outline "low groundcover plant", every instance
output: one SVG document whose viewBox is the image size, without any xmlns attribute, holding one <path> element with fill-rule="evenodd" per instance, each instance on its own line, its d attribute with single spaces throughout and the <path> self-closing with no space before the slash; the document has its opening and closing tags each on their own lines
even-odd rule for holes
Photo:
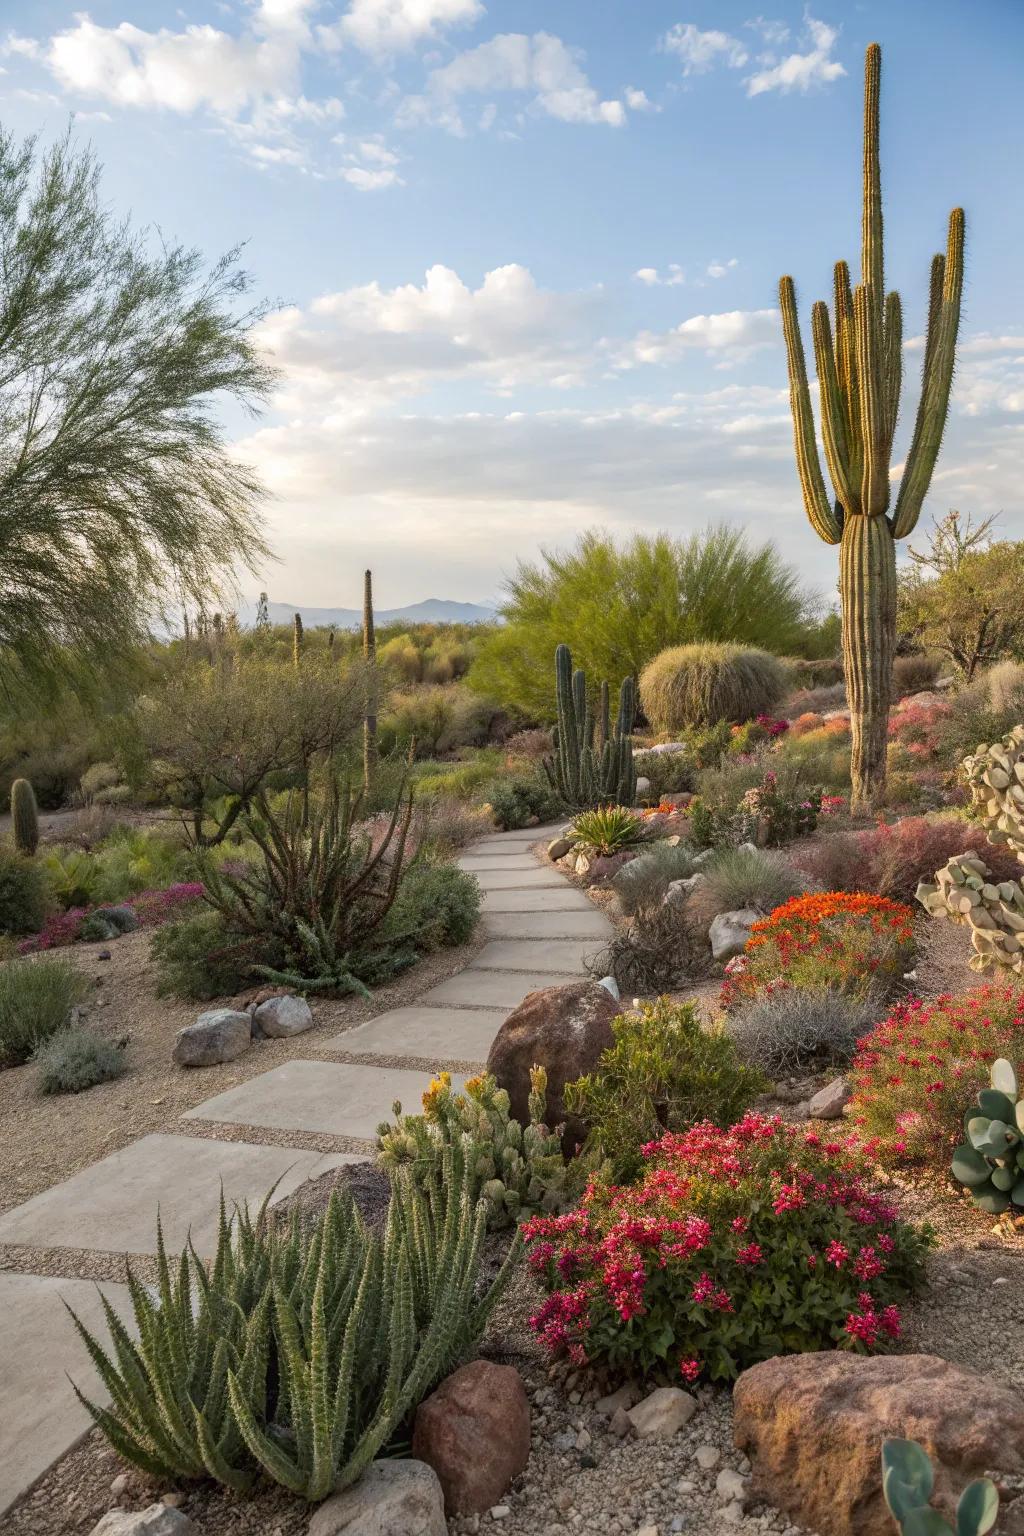
<svg viewBox="0 0 1024 1536">
<path fill-rule="evenodd" d="M 901 1334 L 900 1302 L 920 1285 L 931 1231 L 908 1224 L 864 1182 L 864 1166 L 851 1144 L 805 1132 L 776 1118 L 750 1113 L 727 1131 L 705 1123 L 647 1146 L 648 1171 L 640 1184 L 629 1188 L 591 1184 L 580 1208 L 562 1216 L 535 1218 L 524 1226 L 531 1267 L 549 1294 L 530 1322 L 551 1353 L 566 1352 L 575 1364 L 591 1363 L 676 1380 L 732 1380 L 746 1367 L 777 1354 L 837 1347 L 861 1352 L 884 1349 Z"/>
</svg>

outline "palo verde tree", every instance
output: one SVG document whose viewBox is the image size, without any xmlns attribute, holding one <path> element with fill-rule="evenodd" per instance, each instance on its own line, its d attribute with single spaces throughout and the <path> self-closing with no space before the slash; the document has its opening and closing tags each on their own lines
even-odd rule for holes
<svg viewBox="0 0 1024 1536">
<path fill-rule="evenodd" d="M 880 46 L 871 44 L 866 52 L 865 83 L 861 281 L 852 292 L 848 265 L 841 260 L 835 267 L 834 328 L 826 302 L 817 302 L 812 309 L 812 332 L 820 392 L 822 437 L 836 501 L 828 495 L 820 464 L 792 277 L 781 278 L 780 299 L 786 343 L 797 461 L 806 511 L 814 529 L 825 542 L 840 545 L 843 654 L 853 731 L 851 772 L 854 807 L 866 808 L 879 801 L 885 786 L 887 731 L 896 622 L 895 540 L 909 535 L 916 525 L 936 461 L 948 411 L 960 314 L 964 252 L 964 213 L 959 207 L 950 214 L 947 252 L 933 257 L 921 396 L 914 430 L 894 506 L 890 512 L 890 469 L 902 379 L 902 305 L 897 292 L 884 293 L 883 224 L 879 150 Z"/>
<path fill-rule="evenodd" d="M 73 658 L 88 664 L 106 663 L 138 642 L 161 609 L 204 608 L 238 563 L 255 569 L 267 556 L 257 511 L 262 489 L 255 474 L 231 458 L 211 406 L 220 396 L 254 409 L 274 377 L 253 346 L 252 327 L 264 311 L 239 307 L 250 282 L 232 251 L 208 268 L 197 251 L 163 243 L 114 220 L 101 201 L 98 167 L 90 151 L 76 152 L 68 135 L 47 153 L 0 130 L 0 668 L 8 692 L 53 681 Z"/>
</svg>

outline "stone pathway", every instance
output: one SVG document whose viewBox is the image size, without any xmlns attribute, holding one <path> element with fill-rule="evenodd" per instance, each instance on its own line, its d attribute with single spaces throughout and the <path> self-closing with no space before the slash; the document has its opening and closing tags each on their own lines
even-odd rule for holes
<svg viewBox="0 0 1024 1536">
<path fill-rule="evenodd" d="M 276 1180 L 275 1200 L 341 1163 L 366 1159 L 395 1098 L 413 1110 L 426 1084 L 425 1072 L 447 1066 L 481 1067 L 504 1016 L 532 989 L 580 978 L 587 958 L 611 935 L 610 924 L 585 896 L 530 850 L 555 834 L 553 827 L 490 836 L 472 847 L 458 862 L 478 880 L 483 893 L 482 924 L 487 941 L 465 970 L 426 991 L 415 1004 L 398 1007 L 325 1041 L 316 1036 L 316 1047 L 346 1060 L 297 1057 L 213 1097 L 182 1115 L 180 1134 L 148 1135 L 0 1216 L 0 1243 L 81 1255 L 80 1274 L 90 1274 L 88 1260 L 94 1253 L 147 1255 L 154 1251 L 157 1207 L 169 1250 L 180 1249 L 189 1233 L 199 1253 L 210 1253 L 215 1242 L 221 1189 L 228 1204 L 260 1201 Z M 92 1281 L 7 1271 L 0 1278 L 0 1515 L 89 1428 L 89 1420 L 69 1389 L 65 1371 L 88 1393 L 98 1389 L 63 1303 L 68 1302 L 92 1329 L 101 1322 L 101 1300 Z M 130 1312 L 125 1285 L 103 1284 L 102 1291 L 126 1320 Z M 343 1138 L 361 1151 L 320 1151 L 325 1138 Z"/>
</svg>

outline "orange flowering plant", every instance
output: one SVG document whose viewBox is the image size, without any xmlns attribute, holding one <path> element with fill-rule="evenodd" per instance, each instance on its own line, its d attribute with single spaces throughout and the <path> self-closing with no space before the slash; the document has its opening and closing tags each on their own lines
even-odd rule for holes
<svg viewBox="0 0 1024 1536">
<path fill-rule="evenodd" d="M 858 998 L 887 993 L 914 963 L 913 912 L 907 905 L 863 892 L 829 892 L 795 897 L 753 926 L 741 966 L 735 966 L 723 986 L 722 1003 L 727 1009 L 770 988 L 781 986 L 839 990 Z"/>
</svg>

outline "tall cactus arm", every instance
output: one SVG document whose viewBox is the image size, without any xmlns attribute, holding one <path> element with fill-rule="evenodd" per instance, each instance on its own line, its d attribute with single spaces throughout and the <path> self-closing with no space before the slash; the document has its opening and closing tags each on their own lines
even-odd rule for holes
<svg viewBox="0 0 1024 1536">
<path fill-rule="evenodd" d="M 857 339 L 857 353 L 864 446 L 864 457 L 861 488 L 861 509 L 865 515 L 878 515 L 886 511 L 889 497 L 888 460 L 885 449 L 883 350 L 881 313 L 881 301 L 866 284 L 859 284 L 853 296 Z"/>
<path fill-rule="evenodd" d="M 862 283 L 869 286 L 880 304 L 884 290 L 883 241 L 883 224 L 879 140 L 881 46 L 873 42 L 867 47 L 865 63 L 862 235 Z"/>
<path fill-rule="evenodd" d="M 837 373 L 846 411 L 847 437 L 853 455 L 859 452 L 860 425 L 859 410 L 859 389 L 856 366 L 856 341 L 854 327 L 852 290 L 848 264 L 841 260 L 834 267 L 835 351 Z M 855 472 L 855 482 L 859 484 L 860 463 L 853 465 Z"/>
<path fill-rule="evenodd" d="M 887 459 L 891 457 L 891 449 L 898 418 L 900 394 L 902 385 L 902 308 L 899 294 L 893 290 L 886 297 L 884 328 L 884 364 L 886 455 Z"/>
<path fill-rule="evenodd" d="M 949 407 L 962 296 L 964 245 L 964 212 L 958 208 L 951 212 L 941 303 L 930 327 L 926 350 L 927 363 L 914 433 L 898 495 L 894 518 L 894 535 L 899 538 L 909 534 L 916 525 L 924 498 L 927 493 L 942 439 Z"/>
<path fill-rule="evenodd" d="M 925 350 L 922 371 L 922 378 L 928 376 L 935 342 L 939 329 L 943 294 L 945 282 L 945 253 L 939 252 L 933 257 L 931 266 L 929 304 Z"/>
<path fill-rule="evenodd" d="M 842 523 L 829 498 L 822 473 L 816 440 L 803 347 L 797 314 L 793 279 L 785 275 L 780 282 L 780 300 L 787 354 L 797 463 L 806 512 L 814 529 L 827 544 L 838 544 L 842 535 Z"/>
<path fill-rule="evenodd" d="M 820 391 L 820 406 L 823 440 L 827 465 L 839 500 L 848 516 L 860 511 L 860 485 L 852 479 L 847 432 L 846 411 L 838 376 L 829 315 L 827 304 L 819 301 L 812 307 L 812 333 Z"/>
</svg>

